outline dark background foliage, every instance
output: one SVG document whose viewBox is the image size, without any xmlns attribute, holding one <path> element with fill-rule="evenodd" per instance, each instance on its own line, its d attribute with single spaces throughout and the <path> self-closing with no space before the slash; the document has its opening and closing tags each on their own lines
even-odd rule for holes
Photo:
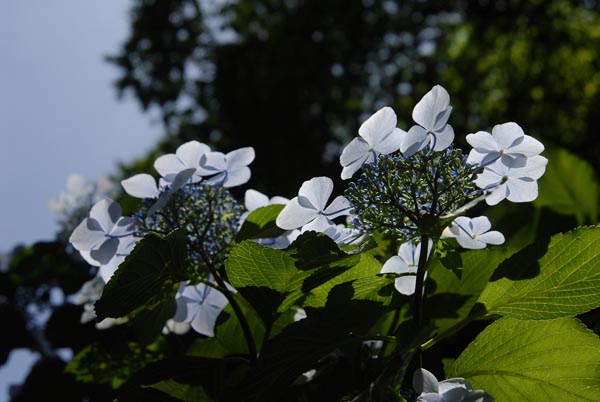
<svg viewBox="0 0 600 402">
<path fill-rule="evenodd" d="M 145 171 L 153 173 L 152 164 L 156 155 L 172 151 L 183 142 L 196 139 L 225 152 L 243 146 L 254 146 L 257 157 L 251 166 L 253 175 L 250 186 L 271 195 L 293 196 L 303 180 L 316 176 L 339 177 L 338 155 L 344 144 L 354 137 L 361 122 L 382 106 L 391 105 L 398 115 L 400 128 L 410 128 L 412 106 L 435 84 L 441 84 L 450 92 L 453 111 L 451 122 L 462 146 L 466 134 L 512 120 L 550 147 L 559 145 L 587 160 L 597 172 L 600 167 L 600 142 L 598 138 L 600 94 L 600 4 L 595 1 L 467 1 L 243 0 L 223 2 L 222 6 L 195 0 L 133 0 L 131 11 L 131 36 L 108 60 L 121 68 L 117 91 L 133 93 L 145 109 L 158 108 L 164 121 L 165 137 L 147 158 L 122 167 L 124 176 Z M 100 332 L 79 323 L 80 308 L 69 304 L 51 305 L 48 294 L 53 287 L 60 287 L 65 294 L 73 294 L 92 273 L 72 255 L 62 240 L 14 250 L 7 272 L 0 272 L 0 317 L 5 325 L 0 346 L 0 364 L 5 363 L 10 350 L 26 347 L 39 352 L 41 356 L 22 387 L 14 390 L 13 401 L 54 400 L 113 400 L 111 387 L 82 385 L 61 371 L 64 365 L 53 350 L 69 346 L 75 353 L 93 341 L 109 343 L 116 336 L 129 337 L 122 329 Z M 541 235 L 574 226 L 574 219 L 557 220 L 545 210 L 537 214 Z M 512 220 L 505 234 L 518 233 L 519 224 L 527 223 L 531 209 L 520 209 L 523 220 Z M 52 312 L 48 323 L 37 323 L 31 305 Z"/>
</svg>

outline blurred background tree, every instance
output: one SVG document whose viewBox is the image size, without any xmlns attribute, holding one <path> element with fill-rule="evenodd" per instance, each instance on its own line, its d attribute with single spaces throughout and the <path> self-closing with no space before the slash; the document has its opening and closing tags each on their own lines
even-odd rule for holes
<svg viewBox="0 0 600 402">
<path fill-rule="evenodd" d="M 338 156 L 343 146 L 356 134 L 361 122 L 382 106 L 391 105 L 398 114 L 400 128 L 409 129 L 413 105 L 436 83 L 448 89 L 454 110 L 451 121 L 460 144 L 466 134 L 512 120 L 549 147 L 559 146 L 570 151 L 551 151 L 547 184 L 539 183 L 543 193 L 536 207 L 512 208 L 521 219 L 503 219 L 510 213 L 500 207 L 491 217 L 514 242 L 523 242 L 580 224 L 597 222 L 598 201 L 595 174 L 600 167 L 600 142 L 596 136 L 600 121 L 600 4 L 596 1 L 559 1 L 509 0 L 500 1 L 250 0 L 132 0 L 130 37 L 108 60 L 120 68 L 119 93 L 131 92 L 144 108 L 161 115 L 166 137 L 147 158 L 121 168 L 124 176 L 145 171 L 153 173 L 152 163 L 157 155 L 174 151 L 179 144 L 195 138 L 225 152 L 243 146 L 255 146 L 257 157 L 251 166 L 253 175 L 250 186 L 271 195 L 293 196 L 303 181 L 315 176 L 339 177 Z M 41 357 L 19 392 L 15 390 L 13 400 L 113 400 L 111 386 L 84 386 L 61 372 L 64 363 L 56 356 L 56 348 L 70 348 L 76 353 L 92 342 L 114 342 L 115 336 L 132 339 L 126 328 L 103 332 L 79 323 L 81 308 L 63 300 L 51 303 L 50 290 L 59 287 L 64 295 L 72 293 L 94 274 L 70 254 L 62 237 L 55 241 L 15 250 L 5 272 L 0 272 L 0 313 L 7 329 L 0 344 L 0 364 L 4 363 L 10 351 L 23 346 L 39 352 Z M 50 320 L 38 321 L 34 312 L 44 310 Z"/>
</svg>

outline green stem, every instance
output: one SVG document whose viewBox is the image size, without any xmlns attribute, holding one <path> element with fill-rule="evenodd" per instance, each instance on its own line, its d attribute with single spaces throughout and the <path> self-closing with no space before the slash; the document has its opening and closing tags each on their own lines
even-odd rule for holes
<svg viewBox="0 0 600 402">
<path fill-rule="evenodd" d="M 413 319 L 417 332 L 423 327 L 423 309 L 424 293 L 423 295 L 424 280 L 426 272 L 428 259 L 428 251 L 429 239 L 426 235 L 422 235 L 420 241 L 420 252 L 417 271 L 413 307 Z M 421 350 L 419 350 L 417 354 L 419 368 L 422 367 L 422 361 Z"/>
<path fill-rule="evenodd" d="M 223 289 L 223 293 L 231 305 L 240 324 L 245 337 L 249 352 L 251 361 L 257 361 L 257 351 L 254 339 L 251 332 L 248 322 L 231 291 L 227 287 L 225 283 L 210 260 L 206 257 L 204 252 L 200 253 L 206 265 L 219 286 Z"/>
</svg>

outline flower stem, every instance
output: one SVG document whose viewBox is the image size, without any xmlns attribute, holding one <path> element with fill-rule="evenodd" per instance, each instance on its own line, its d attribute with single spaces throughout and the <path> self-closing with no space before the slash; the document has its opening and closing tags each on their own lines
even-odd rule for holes
<svg viewBox="0 0 600 402">
<path fill-rule="evenodd" d="M 426 235 L 422 235 L 420 241 L 420 252 L 417 272 L 413 308 L 413 319 L 417 332 L 423 327 L 423 305 L 424 297 L 423 290 L 428 258 L 429 239 Z M 422 353 L 420 349 L 417 354 L 418 364 L 421 369 L 422 366 Z"/>
<path fill-rule="evenodd" d="M 232 293 L 227 287 L 224 281 L 219 274 L 209 258 L 206 257 L 204 252 L 200 253 L 206 265 L 219 286 L 232 307 L 237 318 L 242 328 L 250 356 L 251 361 L 257 361 L 257 351 L 254 339 L 251 332 L 249 325 L 240 307 Z"/>
</svg>

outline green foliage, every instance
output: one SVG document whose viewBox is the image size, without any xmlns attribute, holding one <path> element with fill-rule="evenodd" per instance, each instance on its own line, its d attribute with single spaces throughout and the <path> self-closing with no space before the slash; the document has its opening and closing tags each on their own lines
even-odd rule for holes
<svg viewBox="0 0 600 402">
<path fill-rule="evenodd" d="M 86 383 L 105 383 L 114 388 L 119 388 L 137 371 L 150 363 L 164 358 L 164 352 L 161 347 L 163 342 L 159 341 L 151 345 L 145 346 L 135 342 L 122 343 L 118 342 L 111 344 L 92 343 L 79 352 L 68 364 L 64 371 L 74 375 L 77 380 Z"/>
<path fill-rule="evenodd" d="M 547 207 L 560 214 L 571 215 L 575 216 L 579 225 L 586 223 L 598 223 L 599 194 L 600 189 L 592 166 L 568 151 L 559 148 L 546 151 L 545 155 L 550 161 L 544 175 L 539 182 L 540 193 L 534 204 L 539 207 Z"/>
<path fill-rule="evenodd" d="M 285 231 L 276 226 L 275 221 L 278 215 L 284 207 L 283 205 L 270 205 L 264 207 L 258 208 L 250 213 L 247 218 L 246 218 L 235 239 L 238 242 L 248 239 L 252 239 L 276 237 L 282 234 Z"/>
<path fill-rule="evenodd" d="M 286 250 L 272 249 L 250 241 L 245 241 L 234 247 L 226 263 L 226 268 L 229 280 L 254 307 L 266 323 L 273 323 L 279 313 L 284 313 L 302 298 L 305 306 L 314 307 L 324 307 L 329 292 L 335 285 L 375 275 L 380 271 L 381 265 L 372 257 L 366 253 L 347 255 L 340 251 L 335 243 L 327 236 L 310 232 L 304 234 Z"/>
<path fill-rule="evenodd" d="M 479 302 L 485 305 L 488 313 L 523 319 L 546 319 L 573 316 L 600 306 L 600 293 L 597 289 L 600 285 L 600 227 L 584 227 L 565 234 L 556 235 L 549 241 L 540 241 L 524 249 L 500 265 L 479 298 Z"/>
<path fill-rule="evenodd" d="M 95 303 L 95 311 L 99 320 L 109 317 L 115 318 L 124 316 L 143 306 L 149 306 L 153 310 L 156 304 L 168 300 L 172 300 L 180 281 L 186 280 L 186 258 L 187 252 L 185 235 L 182 230 L 176 230 L 166 236 L 151 233 L 139 242 L 119 267 L 104 289 L 102 298 Z"/>
<path fill-rule="evenodd" d="M 600 359 L 600 339 L 574 318 L 561 318 L 544 321 L 523 321 L 504 317 L 486 328 L 465 350 L 452 365 L 447 375 L 451 377 L 463 377 L 472 382 L 475 389 L 483 389 L 498 401 L 510 401 L 525 400 L 533 402 L 563 401 L 592 401 L 598 399 L 597 389 L 600 385 L 600 377 L 598 373 L 598 363 Z"/>
<path fill-rule="evenodd" d="M 170 379 L 168 380 L 161 381 L 155 384 L 143 386 L 145 388 L 151 388 L 162 392 L 177 400 L 185 402 L 212 402 L 213 400 L 206 393 L 202 387 L 198 385 L 184 384 L 179 383 Z"/>
</svg>

